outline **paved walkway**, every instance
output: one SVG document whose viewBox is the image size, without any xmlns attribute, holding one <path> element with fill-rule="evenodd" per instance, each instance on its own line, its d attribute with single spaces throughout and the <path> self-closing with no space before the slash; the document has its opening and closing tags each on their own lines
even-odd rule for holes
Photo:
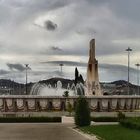
<svg viewBox="0 0 140 140">
<path fill-rule="evenodd" d="M 93 122 L 92 120 L 91 125 L 95 125 L 93 126 L 97 125 L 95 126 L 100 125 L 118 125 L 120 123 L 118 122 Z"/>
<path fill-rule="evenodd" d="M 67 125 L 50 123 L 42 124 L 26 124 L 18 123 L 16 124 L 0 124 L 0 140 L 88 140 L 87 138 L 69 128 L 69 126 Z"/>
</svg>

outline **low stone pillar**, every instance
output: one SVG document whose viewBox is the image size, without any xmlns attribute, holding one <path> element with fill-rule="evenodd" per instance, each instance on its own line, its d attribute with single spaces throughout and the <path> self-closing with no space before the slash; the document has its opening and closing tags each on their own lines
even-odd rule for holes
<svg viewBox="0 0 140 140">
<path fill-rule="evenodd" d="M 65 124 L 74 124 L 74 117 L 64 116 L 62 116 L 62 123 Z"/>
</svg>

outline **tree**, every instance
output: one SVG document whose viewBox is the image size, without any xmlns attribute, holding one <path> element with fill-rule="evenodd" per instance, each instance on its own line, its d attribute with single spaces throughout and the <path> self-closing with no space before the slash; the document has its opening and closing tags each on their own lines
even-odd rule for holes
<svg viewBox="0 0 140 140">
<path fill-rule="evenodd" d="M 63 97 L 69 97 L 69 91 L 64 91 Z"/>
<path fill-rule="evenodd" d="M 84 84 L 84 82 L 83 78 L 81 74 L 79 76 L 79 72 L 76 66 L 75 71 L 75 85 L 77 85 L 77 83 L 81 83 Z"/>
<path fill-rule="evenodd" d="M 78 126 L 86 126 L 90 125 L 90 110 L 88 104 L 86 100 L 82 95 L 82 97 L 80 96 L 77 101 L 75 112 L 75 124 Z"/>
<path fill-rule="evenodd" d="M 75 69 L 75 85 L 76 85 L 78 81 L 79 73 L 77 67 Z"/>
</svg>

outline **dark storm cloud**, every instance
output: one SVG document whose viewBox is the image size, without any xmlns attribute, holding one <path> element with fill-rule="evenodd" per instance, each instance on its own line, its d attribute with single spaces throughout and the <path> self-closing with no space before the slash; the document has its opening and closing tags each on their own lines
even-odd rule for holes
<svg viewBox="0 0 140 140">
<path fill-rule="evenodd" d="M 56 30 L 57 28 L 57 24 L 56 24 L 50 20 L 48 20 L 44 22 L 44 26 L 47 30 L 52 31 Z"/>
<path fill-rule="evenodd" d="M 44 55 L 48 54 L 46 55 L 56 55 L 54 54 L 59 55 L 63 55 L 64 54 L 63 49 L 59 48 L 61 47 L 55 46 L 49 46 L 48 49 L 41 50 L 41 51 L 37 53 L 43 55 Z"/>
<path fill-rule="evenodd" d="M 99 64 L 99 66 L 100 68 L 108 71 L 113 71 L 111 72 L 115 71 L 114 72 L 116 71 L 121 72 L 121 71 L 125 73 L 127 73 L 128 67 L 124 65 L 120 65 L 116 64 L 117 65 L 113 64 Z M 69 66 L 76 66 L 87 67 L 87 63 L 82 62 L 68 61 L 49 61 L 45 62 L 41 62 L 41 63 L 45 63 L 57 65 L 62 64 Z M 138 71 L 135 69 L 130 67 L 130 72 L 132 72 L 136 73 Z"/>
<path fill-rule="evenodd" d="M 8 68 L 11 70 L 23 71 L 27 68 L 21 64 L 15 64 L 7 63 Z"/>
<path fill-rule="evenodd" d="M 49 55 L 54 56 L 52 55 L 64 56 L 62 55 L 67 56 L 65 55 L 70 56 L 88 56 L 89 50 L 88 52 L 89 44 L 87 44 L 84 46 L 77 45 L 73 47 L 72 45 L 72 48 L 69 44 L 65 46 L 64 45 L 66 44 L 61 43 L 63 44 L 58 45 L 58 46 L 56 45 L 52 46 L 48 46 L 46 50 L 46 47 L 45 49 L 38 52 L 38 54 L 46 55 L 46 53 L 49 57 Z M 59 47 L 60 46 L 62 47 Z"/>
<path fill-rule="evenodd" d="M 9 73 L 11 72 L 4 70 L 1 69 L 0 71 L 0 75 L 10 74 Z"/>
<path fill-rule="evenodd" d="M 57 51 L 63 51 L 60 47 L 54 46 L 49 47 L 52 49 L 50 50 Z"/>
<path fill-rule="evenodd" d="M 48 0 L 1 0 L 0 3 L 0 16 L 1 18 L 0 23 L 3 23 L 4 27 L 7 23 L 5 22 L 8 22 L 8 26 L 12 24 L 13 27 L 14 25 L 16 29 L 19 25 L 24 24 L 24 22 L 33 18 L 37 15 L 42 15 L 42 13 L 55 10 L 61 8 L 62 8 L 71 4 L 72 3 L 74 3 L 74 0 L 52 0 L 54 1 Z"/>
<path fill-rule="evenodd" d="M 48 61 L 46 62 L 40 62 L 42 63 L 46 63 L 56 65 L 63 64 L 67 66 L 86 66 L 88 64 L 80 62 L 68 61 Z"/>
<path fill-rule="evenodd" d="M 42 28 L 43 28 L 49 31 L 55 31 L 57 29 L 58 25 L 50 20 L 46 20 L 44 23 L 44 26 L 42 26 L 38 24 L 34 23 L 34 25 L 39 27 Z"/>
</svg>

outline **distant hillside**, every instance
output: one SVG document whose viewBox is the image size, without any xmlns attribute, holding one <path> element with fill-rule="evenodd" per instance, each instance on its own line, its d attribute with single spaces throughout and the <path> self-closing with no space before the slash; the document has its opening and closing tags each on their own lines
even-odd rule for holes
<svg viewBox="0 0 140 140">
<path fill-rule="evenodd" d="M 19 83 L 6 79 L 0 79 L 0 86 L 8 86 L 8 87 L 12 85 L 14 86 L 18 86 L 20 84 L 21 85 L 25 85 L 20 83 Z"/>
<path fill-rule="evenodd" d="M 127 81 L 122 80 L 118 80 L 118 81 L 111 82 L 111 84 L 114 84 L 118 86 L 119 85 L 127 85 Z"/>
<path fill-rule="evenodd" d="M 7 79 L 0 79 L 0 95 L 4 95 L 2 94 L 7 95 L 21 95 L 25 94 L 25 85 L 20 83 L 15 82 Z"/>
<path fill-rule="evenodd" d="M 26 85 L 24 84 L 19 83 L 6 79 L 0 79 L 0 95 L 4 94 L 17 95 L 25 95 L 26 93 Z M 38 83 L 43 84 L 49 85 L 49 83 L 52 87 L 56 87 L 58 81 L 61 81 L 62 85 L 63 88 L 67 88 L 68 84 L 71 86 L 74 82 L 74 80 L 67 79 L 55 77 L 55 78 L 48 79 L 39 81 Z M 111 89 L 111 85 L 110 84 L 114 84 L 116 85 L 116 89 L 118 93 L 119 92 L 123 90 L 125 93 L 127 90 L 127 81 L 121 80 L 117 80 L 119 81 L 116 81 L 108 83 L 104 82 L 105 83 L 101 83 L 101 85 L 106 84 L 108 84 L 108 86 L 107 88 Z M 135 94 L 137 91 L 137 86 L 130 83 L 129 82 L 130 90 L 132 91 L 130 92 Z M 32 87 L 35 83 L 28 83 L 27 86 L 27 90 L 28 90 L 27 94 L 29 94 Z M 109 86 L 110 85 L 110 88 Z"/>
<path fill-rule="evenodd" d="M 127 86 L 128 84 L 128 82 L 124 80 L 119 80 L 117 81 L 111 82 L 111 84 L 115 84 L 117 86 Z M 129 86 L 133 88 L 136 88 L 138 86 L 130 83 L 129 82 Z"/>
</svg>

